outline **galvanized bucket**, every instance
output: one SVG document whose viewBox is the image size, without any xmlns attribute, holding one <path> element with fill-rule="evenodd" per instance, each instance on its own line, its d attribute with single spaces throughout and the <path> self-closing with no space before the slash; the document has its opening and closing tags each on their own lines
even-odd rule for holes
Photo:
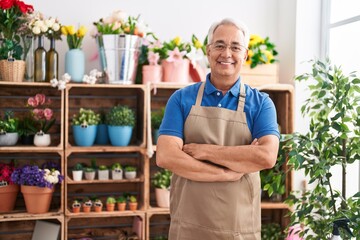
<svg viewBox="0 0 360 240">
<path fill-rule="evenodd" d="M 99 54 L 101 67 L 105 75 L 105 82 L 112 84 L 134 84 L 135 82 L 138 60 L 140 54 L 140 50 L 142 42 L 142 38 L 134 35 L 129 35 L 107 34 L 105 35 L 99 35 L 97 38 L 97 42 L 99 50 Z"/>
</svg>

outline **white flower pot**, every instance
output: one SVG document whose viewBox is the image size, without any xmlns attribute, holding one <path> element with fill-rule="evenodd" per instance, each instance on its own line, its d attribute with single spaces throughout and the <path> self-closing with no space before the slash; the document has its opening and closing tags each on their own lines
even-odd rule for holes
<svg viewBox="0 0 360 240">
<path fill-rule="evenodd" d="M 82 180 L 83 170 L 73 170 L 72 172 L 74 182 L 75 181 L 80 181 Z"/>
<path fill-rule="evenodd" d="M 112 170 L 112 179 L 115 180 L 119 180 L 123 179 L 123 170 L 121 169 L 114 169 L 116 170 Z"/>
<path fill-rule="evenodd" d="M 47 134 L 39 132 L 40 133 L 35 134 L 34 139 L 34 145 L 40 147 L 45 147 L 50 145 L 51 143 L 51 138 L 50 134 Z"/>
<path fill-rule="evenodd" d="M 3 133 L 5 134 L 0 134 L 0 146 L 9 146 L 16 145 L 17 142 L 19 137 L 18 133 Z"/>
<path fill-rule="evenodd" d="M 130 172 L 125 171 L 125 178 L 128 179 L 132 179 L 136 178 L 136 171 Z"/>
<path fill-rule="evenodd" d="M 93 172 L 85 172 L 85 179 L 88 180 L 94 180 L 95 178 L 95 171 Z"/>
<path fill-rule="evenodd" d="M 170 204 L 170 191 L 168 189 L 156 188 L 155 187 L 155 191 L 156 201 L 158 206 L 164 208 L 169 208 Z"/>
<path fill-rule="evenodd" d="M 98 179 L 101 180 L 109 180 L 109 170 L 105 169 L 107 170 L 98 170 Z"/>
</svg>

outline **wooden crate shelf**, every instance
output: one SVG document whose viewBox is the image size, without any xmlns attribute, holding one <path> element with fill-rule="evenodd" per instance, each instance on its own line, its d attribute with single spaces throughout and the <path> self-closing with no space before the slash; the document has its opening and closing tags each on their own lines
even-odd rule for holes
<svg viewBox="0 0 360 240">
<path fill-rule="evenodd" d="M 155 239 L 157 237 L 167 237 L 168 235 L 170 224 L 170 217 L 169 212 L 160 212 L 154 213 L 156 212 L 151 212 L 147 214 L 147 224 L 146 229 L 147 227 L 147 231 L 146 239 L 149 240 Z"/>
</svg>

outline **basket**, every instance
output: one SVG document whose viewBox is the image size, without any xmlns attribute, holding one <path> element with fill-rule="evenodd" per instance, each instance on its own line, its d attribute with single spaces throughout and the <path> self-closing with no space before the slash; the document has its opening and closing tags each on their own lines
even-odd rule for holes
<svg viewBox="0 0 360 240">
<path fill-rule="evenodd" d="M 25 61 L 21 60 L 10 61 L 6 60 L 1 60 L 0 63 L 0 72 L 1 80 L 3 81 L 18 82 L 22 82 L 24 78 L 25 70 Z"/>
</svg>

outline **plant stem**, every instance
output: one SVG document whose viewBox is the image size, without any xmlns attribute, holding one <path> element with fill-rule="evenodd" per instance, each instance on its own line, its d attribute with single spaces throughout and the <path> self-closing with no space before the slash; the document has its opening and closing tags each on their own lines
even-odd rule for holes
<svg viewBox="0 0 360 240">
<path fill-rule="evenodd" d="M 347 156 L 346 141 L 348 139 L 343 139 L 342 144 L 342 157 L 343 155 L 342 162 L 342 195 L 343 199 L 346 199 L 346 165 L 347 161 L 346 156 Z"/>
<path fill-rule="evenodd" d="M 337 213 L 335 204 L 335 200 L 332 187 L 330 181 L 330 177 L 327 177 L 330 175 L 326 174 L 327 182 L 328 180 L 330 190 L 331 198 L 331 199 L 333 202 L 334 203 L 333 206 L 334 215 L 338 214 Z M 322 185 L 323 185 L 322 179 L 321 181 Z"/>
</svg>

